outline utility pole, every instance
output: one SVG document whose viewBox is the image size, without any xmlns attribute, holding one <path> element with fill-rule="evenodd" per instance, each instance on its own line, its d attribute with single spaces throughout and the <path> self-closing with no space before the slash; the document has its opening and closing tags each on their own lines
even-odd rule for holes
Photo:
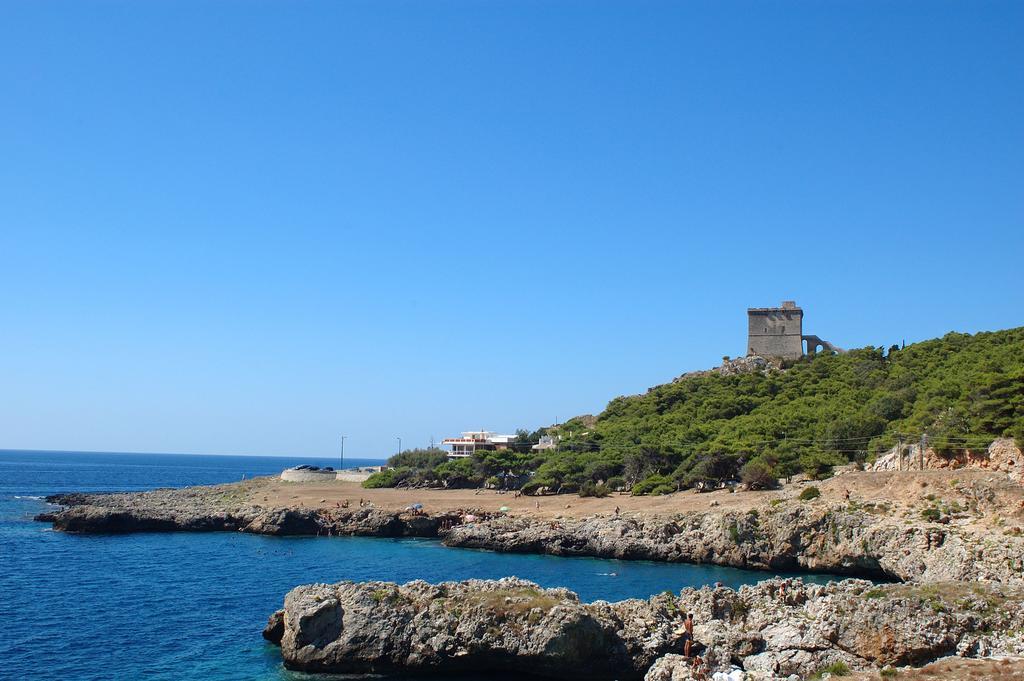
<svg viewBox="0 0 1024 681">
<path fill-rule="evenodd" d="M 341 461 L 340 466 L 340 470 L 344 470 L 344 453 L 345 441 L 348 436 L 341 435 L 341 455 L 340 457 Z"/>
<path fill-rule="evenodd" d="M 902 435 L 899 435 L 898 438 L 897 451 L 898 471 L 902 471 L 902 463 L 903 455 L 902 444 L 903 442 Z"/>
<path fill-rule="evenodd" d="M 401 454 L 402 450 L 402 439 L 401 437 L 397 437 L 398 445 L 398 454 Z"/>
<path fill-rule="evenodd" d="M 919 453 L 919 458 L 920 470 L 924 471 L 924 453 L 927 446 L 927 433 L 922 433 L 921 437 Z"/>
</svg>

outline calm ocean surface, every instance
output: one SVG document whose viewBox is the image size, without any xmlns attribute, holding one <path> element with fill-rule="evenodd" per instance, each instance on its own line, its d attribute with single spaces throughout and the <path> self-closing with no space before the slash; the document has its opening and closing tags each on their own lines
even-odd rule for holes
<svg viewBox="0 0 1024 681">
<path fill-rule="evenodd" d="M 348 580 L 439 581 L 516 575 L 549 586 L 566 586 L 586 600 L 616 600 L 722 581 L 731 587 L 764 579 L 767 573 L 713 567 L 507 554 L 445 548 L 435 541 L 356 538 L 277 538 L 230 533 L 75 536 L 54 532 L 30 518 L 48 507 L 41 498 L 51 492 L 133 490 L 228 482 L 255 475 L 275 474 L 294 464 L 337 465 L 331 460 L 254 457 L 0 451 L 0 619 L 5 625 L 0 641 L 0 679 L 153 679 L 160 680 L 297 679 L 319 678 L 284 671 L 276 648 L 264 644 L 260 634 L 268 615 L 282 604 L 284 593 L 300 583 Z M 347 465 L 365 465 L 373 462 L 352 458 Z"/>
</svg>

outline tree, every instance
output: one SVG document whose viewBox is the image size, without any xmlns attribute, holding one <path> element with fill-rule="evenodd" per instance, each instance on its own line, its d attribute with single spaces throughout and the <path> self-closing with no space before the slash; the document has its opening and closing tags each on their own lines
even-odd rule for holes
<svg viewBox="0 0 1024 681">
<path fill-rule="evenodd" d="M 631 485 L 642 479 L 654 474 L 665 473 L 672 470 L 678 462 L 680 457 L 677 453 L 656 445 L 643 444 L 630 448 L 623 457 L 623 475 L 627 481 Z"/>
<path fill-rule="evenodd" d="M 805 474 L 816 480 L 825 478 L 830 476 L 834 466 L 846 462 L 837 455 L 822 451 L 816 451 L 812 450 L 807 452 L 800 457 L 800 465 Z"/>
<path fill-rule="evenodd" d="M 765 462 L 756 459 L 746 463 L 740 470 L 740 479 L 750 490 L 761 490 L 774 488 L 777 484 L 777 476 L 775 470 Z"/>
<path fill-rule="evenodd" d="M 443 463 L 447 460 L 447 452 L 439 448 L 425 449 L 415 448 L 417 449 L 409 449 L 392 456 L 388 460 L 388 465 L 395 468 L 404 467 L 416 469 L 432 469 Z"/>
<path fill-rule="evenodd" d="M 720 483 L 733 478 L 738 474 L 738 463 L 735 457 L 720 453 L 703 455 L 692 469 L 692 477 L 691 484 L 698 482 L 711 483 Z"/>
</svg>

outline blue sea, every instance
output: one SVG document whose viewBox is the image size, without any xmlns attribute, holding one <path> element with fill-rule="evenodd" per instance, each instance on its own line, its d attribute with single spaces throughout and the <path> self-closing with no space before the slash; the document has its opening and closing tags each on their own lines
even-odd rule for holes
<svg viewBox="0 0 1024 681">
<path fill-rule="evenodd" d="M 337 460 L 258 457 L 0 451 L 0 622 L 0 679 L 38 679 L 271 680 L 312 678 L 282 669 L 278 651 L 260 638 L 267 616 L 281 606 L 285 592 L 302 583 L 346 580 L 439 581 L 516 575 L 549 586 L 567 586 L 584 600 L 616 600 L 718 582 L 736 586 L 766 578 L 767 573 L 706 566 L 509 554 L 447 548 L 433 540 L 354 538 L 277 538 L 236 533 L 79 536 L 55 532 L 31 518 L 48 508 L 42 497 L 57 492 L 138 490 L 229 482 L 256 475 L 271 475 L 296 464 L 337 465 Z M 377 461 L 346 459 L 346 465 L 371 465 Z"/>
</svg>

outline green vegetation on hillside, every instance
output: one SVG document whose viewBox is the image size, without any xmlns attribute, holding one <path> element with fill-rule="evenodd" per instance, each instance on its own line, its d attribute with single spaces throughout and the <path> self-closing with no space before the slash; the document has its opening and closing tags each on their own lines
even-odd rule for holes
<svg viewBox="0 0 1024 681">
<path fill-rule="evenodd" d="M 557 450 L 540 453 L 526 451 L 482 452 L 476 458 L 440 463 L 440 457 L 408 468 L 405 479 L 427 484 L 469 486 L 527 478 L 523 491 L 573 492 L 607 482 L 643 494 L 661 494 L 692 486 L 712 485 L 741 476 L 755 486 L 767 486 L 772 478 L 804 472 L 818 478 L 829 474 L 833 465 L 866 460 L 892 447 L 901 436 L 905 443 L 917 442 L 923 433 L 937 451 L 950 454 L 965 448 L 982 449 L 998 436 L 1010 436 L 1024 442 L 1024 328 L 972 335 L 954 333 L 902 349 L 865 348 L 844 354 L 803 358 L 781 371 L 726 376 L 710 373 L 655 387 L 643 395 L 615 398 L 593 425 L 570 421 L 552 432 L 562 437 Z"/>
</svg>

